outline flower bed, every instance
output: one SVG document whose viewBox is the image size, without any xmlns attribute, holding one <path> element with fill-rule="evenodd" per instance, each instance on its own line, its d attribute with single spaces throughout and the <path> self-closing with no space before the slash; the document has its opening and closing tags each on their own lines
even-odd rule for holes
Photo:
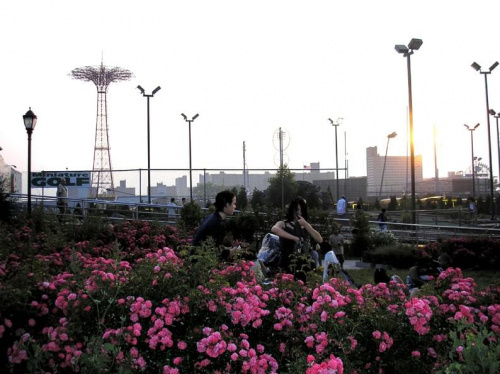
<svg viewBox="0 0 500 374">
<path fill-rule="evenodd" d="M 127 223 L 113 227 L 107 241 L 96 243 L 79 241 L 51 251 L 45 236 L 24 228 L 3 234 L 3 243 L 10 243 L 12 250 L 3 252 L 0 263 L 0 360 L 3 370 L 22 373 L 110 372 L 187 373 L 420 373 L 444 372 L 446 368 L 464 368 L 481 365 L 494 370 L 500 357 L 498 339 L 500 332 L 500 287 L 478 293 L 473 279 L 463 277 L 460 269 L 448 269 L 424 289 L 420 298 L 409 299 L 404 286 L 395 283 L 364 286 L 357 290 L 335 277 L 325 284 L 302 284 L 289 275 L 279 275 L 269 284 L 260 284 L 256 279 L 251 260 L 220 264 L 212 247 L 201 247 L 195 254 L 173 228 L 153 228 L 146 223 Z"/>
</svg>

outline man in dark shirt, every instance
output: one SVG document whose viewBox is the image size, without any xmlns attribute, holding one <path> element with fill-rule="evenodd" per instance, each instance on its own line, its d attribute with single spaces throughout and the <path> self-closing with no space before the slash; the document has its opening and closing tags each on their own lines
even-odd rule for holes
<svg viewBox="0 0 500 374">
<path fill-rule="evenodd" d="M 216 211 L 205 218 L 195 234 L 193 240 L 193 245 L 197 246 L 201 245 L 203 241 L 207 240 L 210 236 L 214 241 L 217 246 L 222 246 L 225 234 L 226 234 L 223 222 L 227 217 L 233 215 L 236 207 L 236 198 L 235 194 L 229 191 L 223 191 L 218 193 L 214 204 L 216 209 Z"/>
</svg>

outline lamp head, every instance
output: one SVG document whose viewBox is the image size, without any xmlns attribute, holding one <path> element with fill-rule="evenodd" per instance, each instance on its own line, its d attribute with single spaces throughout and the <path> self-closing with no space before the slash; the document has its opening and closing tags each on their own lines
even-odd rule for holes
<svg viewBox="0 0 500 374">
<path fill-rule="evenodd" d="M 499 64 L 499 63 L 497 60 L 489 69 L 490 72 L 494 70 Z"/>
<path fill-rule="evenodd" d="M 480 126 L 480 123 L 477 123 L 474 127 L 473 129 L 475 130 L 476 128 Z"/>
<path fill-rule="evenodd" d="M 398 53 L 402 53 L 404 54 L 408 53 L 409 50 L 408 49 L 405 45 L 395 45 L 395 49 Z"/>
<path fill-rule="evenodd" d="M 393 132 L 387 136 L 390 140 L 390 138 L 395 138 L 397 135 L 397 133 L 395 132 Z"/>
<path fill-rule="evenodd" d="M 152 91 L 152 95 L 153 95 L 158 92 L 161 88 L 159 85 L 157 88 L 156 88 Z"/>
<path fill-rule="evenodd" d="M 145 92 L 145 91 L 139 84 L 137 87 L 141 92 L 143 95 Z"/>
<path fill-rule="evenodd" d="M 192 120 L 195 120 L 199 115 L 200 114 L 195 114 L 197 115 L 193 116 Z"/>
<path fill-rule="evenodd" d="M 476 71 L 480 71 L 481 67 L 480 65 L 475 62 L 474 61 L 471 65 Z"/>
<path fill-rule="evenodd" d="M 31 107 L 30 107 L 28 111 L 25 115 L 23 115 L 24 124 L 27 131 L 33 131 L 36 125 L 37 121 L 37 116 L 32 112 Z"/>
<path fill-rule="evenodd" d="M 181 115 L 187 122 L 187 116 L 183 113 L 181 113 Z"/>
<path fill-rule="evenodd" d="M 489 109 L 489 114 L 493 116 L 497 113 L 492 109 Z"/>
<path fill-rule="evenodd" d="M 466 124 L 463 125 L 469 130 L 471 128 Z"/>
<path fill-rule="evenodd" d="M 333 120 L 330 118 L 328 118 L 328 119 L 333 126 Z"/>
<path fill-rule="evenodd" d="M 423 43 L 424 42 L 420 39 L 413 38 L 408 45 L 408 49 L 413 50 L 418 50 L 421 46 Z"/>
</svg>

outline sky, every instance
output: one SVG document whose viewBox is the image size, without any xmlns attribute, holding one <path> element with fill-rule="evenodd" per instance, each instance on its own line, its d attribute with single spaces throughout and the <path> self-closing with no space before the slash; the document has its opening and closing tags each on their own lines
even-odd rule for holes
<svg viewBox="0 0 500 374">
<path fill-rule="evenodd" d="M 440 177 L 446 177 L 449 171 L 464 171 L 471 165 L 471 137 L 464 125 L 481 124 L 474 134 L 474 154 L 488 164 L 488 140 L 484 76 L 470 66 L 475 61 L 486 70 L 500 58 L 500 1 L 427 0 L 275 1 L 201 0 L 167 1 L 94 0 L 78 1 L 56 0 L 0 0 L 0 145 L 5 163 L 16 165 L 19 171 L 27 171 L 27 136 L 22 117 L 30 107 L 39 119 L 32 138 L 32 170 L 91 170 L 94 150 L 97 92 L 93 83 L 74 80 L 69 74 L 74 68 L 104 64 L 130 70 L 134 75 L 131 80 L 111 84 L 108 91 L 108 122 L 113 169 L 147 168 L 147 141 L 146 100 L 136 88 L 139 84 L 149 93 L 158 86 L 162 88 L 150 100 L 151 168 L 189 168 L 188 125 L 180 115 L 200 115 L 192 124 L 192 168 L 227 169 L 243 167 L 243 141 L 246 145 L 246 162 L 249 169 L 276 168 L 280 162 L 275 140 L 277 131 L 281 127 L 288 139 L 284 159 L 293 170 L 318 161 L 322 168 L 335 168 L 335 131 L 327 118 L 343 118 L 337 132 L 339 167 L 343 166 L 346 152 L 351 176 L 366 176 L 366 147 L 377 146 L 381 155 L 385 154 L 388 133 L 396 132 L 399 136 L 389 141 L 388 156 L 408 155 L 408 90 L 407 59 L 395 51 L 395 44 L 408 44 L 412 38 L 423 39 L 423 46 L 411 56 L 413 98 L 415 155 L 423 155 L 423 177 L 434 177 L 433 131 L 436 127 L 437 163 Z M 500 111 L 500 67 L 488 76 L 490 108 Z M 495 119 L 491 118 L 493 172 L 498 175 L 497 129 Z"/>
</svg>

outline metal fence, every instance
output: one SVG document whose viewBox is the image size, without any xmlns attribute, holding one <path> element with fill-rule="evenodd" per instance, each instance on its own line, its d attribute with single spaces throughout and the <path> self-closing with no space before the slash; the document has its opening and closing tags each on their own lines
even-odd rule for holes
<svg viewBox="0 0 500 374">
<path fill-rule="evenodd" d="M 389 211 L 387 225 L 389 230 L 399 241 L 419 244 L 456 237 L 465 237 L 469 236 L 480 237 L 500 238 L 500 228 L 496 221 L 478 219 L 471 221 L 466 211 L 445 209 L 440 210 L 436 209 L 431 211 L 417 211 L 417 224 L 401 222 L 401 216 L 410 214 L 402 211 Z M 32 206 L 65 222 L 72 222 L 77 223 L 90 215 L 116 222 L 127 220 L 157 221 L 162 223 L 174 225 L 178 223 L 182 206 L 173 207 L 165 204 L 130 203 L 111 200 L 93 199 L 74 199 L 68 198 L 68 207 L 62 213 L 56 203 L 56 197 L 33 195 L 32 200 Z M 340 219 L 330 213 L 326 218 L 311 217 L 311 223 L 324 235 L 330 234 L 332 223 L 340 224 L 342 233 L 348 238 L 352 237 L 351 219 Z M 260 228 L 256 234 L 257 241 L 267 232 L 269 232 L 273 224 L 282 218 L 278 213 L 273 214 L 265 213 L 264 227 Z M 20 210 L 25 210 L 27 206 L 27 195 L 10 195 Z M 379 223 L 376 219 L 377 212 L 367 212 L 372 230 L 380 230 Z M 242 214 L 238 210 L 235 215 Z"/>
</svg>

